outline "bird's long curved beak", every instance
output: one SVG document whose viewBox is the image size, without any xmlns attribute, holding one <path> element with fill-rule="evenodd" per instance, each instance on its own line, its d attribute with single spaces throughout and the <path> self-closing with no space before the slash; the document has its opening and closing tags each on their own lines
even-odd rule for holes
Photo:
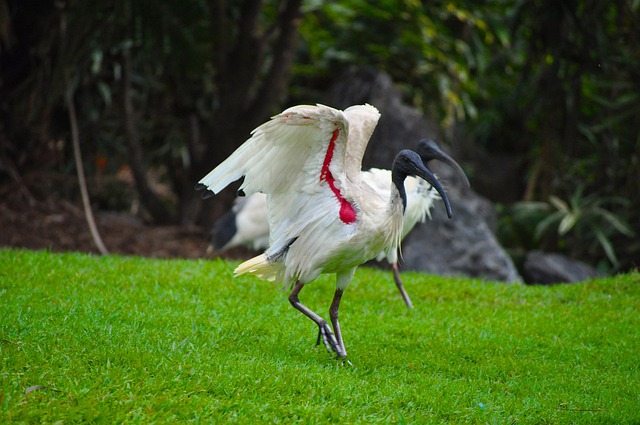
<svg viewBox="0 0 640 425">
<path fill-rule="evenodd" d="M 435 188 L 440 195 L 445 205 L 448 217 L 452 219 L 452 211 L 450 203 L 447 195 L 440 183 L 432 172 L 428 168 L 425 164 L 414 163 L 414 169 L 415 175 L 427 181 L 431 186 Z"/>
<path fill-rule="evenodd" d="M 439 145 L 435 141 L 428 139 L 422 139 L 419 143 L 416 151 L 420 156 L 425 164 L 432 160 L 439 160 L 449 165 L 461 176 L 467 187 L 471 187 L 469 181 L 464 171 L 458 163 L 454 159 L 441 149 Z"/>
</svg>

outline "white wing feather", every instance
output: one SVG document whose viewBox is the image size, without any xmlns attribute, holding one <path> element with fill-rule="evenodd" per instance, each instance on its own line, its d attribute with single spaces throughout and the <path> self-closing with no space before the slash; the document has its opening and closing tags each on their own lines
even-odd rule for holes
<svg viewBox="0 0 640 425">
<path fill-rule="evenodd" d="M 245 175 L 245 179 L 241 188 L 247 195 L 256 192 L 271 193 L 282 191 L 299 191 L 313 179 L 318 178 L 324 156 L 334 130 L 339 129 L 332 167 L 344 169 L 344 148 L 348 133 L 348 123 L 342 111 L 321 105 L 313 106 L 302 105 L 290 108 L 275 116 L 269 121 L 252 131 L 252 137 L 243 144 L 229 157 L 199 181 L 215 194 L 234 181 Z M 318 176 L 310 176 L 317 171 Z M 337 146 L 342 146 L 341 153 Z"/>
</svg>

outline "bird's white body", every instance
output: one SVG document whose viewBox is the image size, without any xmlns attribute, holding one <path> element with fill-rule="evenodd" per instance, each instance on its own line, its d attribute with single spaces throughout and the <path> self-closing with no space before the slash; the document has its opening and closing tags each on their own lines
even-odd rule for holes
<svg viewBox="0 0 640 425">
<path fill-rule="evenodd" d="M 371 205 L 376 201 L 375 192 L 371 188 L 363 187 L 363 191 L 369 192 L 370 196 L 366 200 L 370 206 L 367 211 L 359 211 L 357 223 L 347 224 L 335 220 L 336 210 L 331 211 L 330 201 L 318 206 L 321 212 L 328 206 L 327 212 L 321 215 L 315 214 L 301 215 L 299 220 L 306 222 L 304 226 L 293 226 L 287 236 L 274 240 L 270 248 L 263 254 L 240 265 L 236 270 L 236 274 L 251 273 L 263 279 L 281 281 L 285 288 L 291 288 L 297 280 L 304 284 L 312 282 L 322 273 L 348 274 L 344 278 L 338 277 L 338 288 L 343 289 L 347 286 L 356 267 L 373 258 L 384 249 L 396 249 L 402 230 L 402 206 L 398 199 L 393 206 L 399 205 L 398 212 L 387 211 L 387 202 L 375 202 L 379 205 Z M 283 258 L 279 258 L 279 249 L 287 249 Z M 296 241 L 287 248 L 282 248 L 292 239 Z M 354 199 L 354 205 L 358 205 L 358 201 Z"/>
<path fill-rule="evenodd" d="M 236 274 L 251 273 L 263 279 L 282 281 L 285 288 L 291 288 L 297 280 L 304 284 L 312 281 L 322 273 L 338 273 L 338 286 L 346 285 L 357 266 L 375 257 L 381 252 L 396 252 L 402 234 L 403 206 L 397 190 L 389 179 L 386 195 L 381 195 L 364 180 L 361 170 L 361 162 L 366 146 L 379 118 L 378 110 L 368 105 L 355 106 L 342 111 L 319 105 L 293 107 L 278 115 L 252 132 L 252 137 L 200 182 L 215 194 L 244 174 L 245 178 L 241 189 L 248 195 L 262 191 L 267 197 L 270 244 L 266 252 L 238 266 Z"/>
<path fill-rule="evenodd" d="M 267 206 L 267 195 L 260 193 L 255 193 L 249 196 L 236 199 L 233 209 L 235 224 L 235 231 L 231 239 L 219 248 L 223 250 L 239 246 L 245 246 L 253 250 L 266 250 L 269 245 L 269 230 Z M 424 222 L 430 215 L 430 211 L 438 195 L 431 185 L 422 179 L 410 175 L 405 181 L 405 185 L 407 196 L 407 204 L 404 214 L 402 234 L 402 239 L 420 222 Z M 364 181 L 384 199 L 388 199 L 390 195 L 391 170 L 373 168 L 362 173 Z M 381 251 L 375 258 L 379 261 L 386 259 L 391 264 L 397 262 L 398 256 L 398 250 L 390 252 Z"/>
</svg>

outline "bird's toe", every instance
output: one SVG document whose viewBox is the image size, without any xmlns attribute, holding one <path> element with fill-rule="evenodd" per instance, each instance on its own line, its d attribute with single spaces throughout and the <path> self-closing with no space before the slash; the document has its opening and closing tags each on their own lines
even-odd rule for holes
<svg viewBox="0 0 640 425">
<path fill-rule="evenodd" d="M 326 348 L 329 353 L 333 352 L 337 354 L 337 358 L 343 358 L 347 356 L 344 350 L 337 341 L 331 329 L 327 323 L 322 323 L 324 324 L 319 325 L 319 331 L 317 340 L 315 345 L 319 345 L 321 340 L 324 344 Z"/>
<path fill-rule="evenodd" d="M 337 356 L 336 359 L 342 367 L 343 366 L 347 367 L 345 366 L 353 367 L 353 363 L 348 359 L 345 357 L 343 357 Z"/>
</svg>

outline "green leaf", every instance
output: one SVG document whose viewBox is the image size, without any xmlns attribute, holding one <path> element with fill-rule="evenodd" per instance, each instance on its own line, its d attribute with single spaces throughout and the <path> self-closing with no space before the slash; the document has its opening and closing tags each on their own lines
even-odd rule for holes
<svg viewBox="0 0 640 425">
<path fill-rule="evenodd" d="M 593 209 L 619 232 L 629 237 L 633 237 L 635 234 L 629 224 L 625 222 L 619 217 L 604 208 L 597 207 Z"/>
<path fill-rule="evenodd" d="M 567 203 L 561 199 L 553 195 L 552 194 L 549 198 L 549 202 L 557 209 L 566 213 L 570 213 L 569 207 Z"/>
<path fill-rule="evenodd" d="M 548 230 L 549 228 L 562 219 L 563 215 L 561 212 L 554 212 L 538 223 L 536 227 L 535 233 L 534 237 L 539 240 Z"/>
<path fill-rule="evenodd" d="M 560 222 L 558 229 L 558 234 L 562 236 L 569 232 L 575 225 L 578 220 L 579 214 L 575 213 L 571 213 L 564 216 Z"/>
<path fill-rule="evenodd" d="M 594 230 L 595 235 L 604 251 L 607 257 L 613 265 L 617 267 L 619 263 L 615 254 L 614 249 L 610 241 L 606 236 L 602 230 L 596 227 Z"/>
</svg>

